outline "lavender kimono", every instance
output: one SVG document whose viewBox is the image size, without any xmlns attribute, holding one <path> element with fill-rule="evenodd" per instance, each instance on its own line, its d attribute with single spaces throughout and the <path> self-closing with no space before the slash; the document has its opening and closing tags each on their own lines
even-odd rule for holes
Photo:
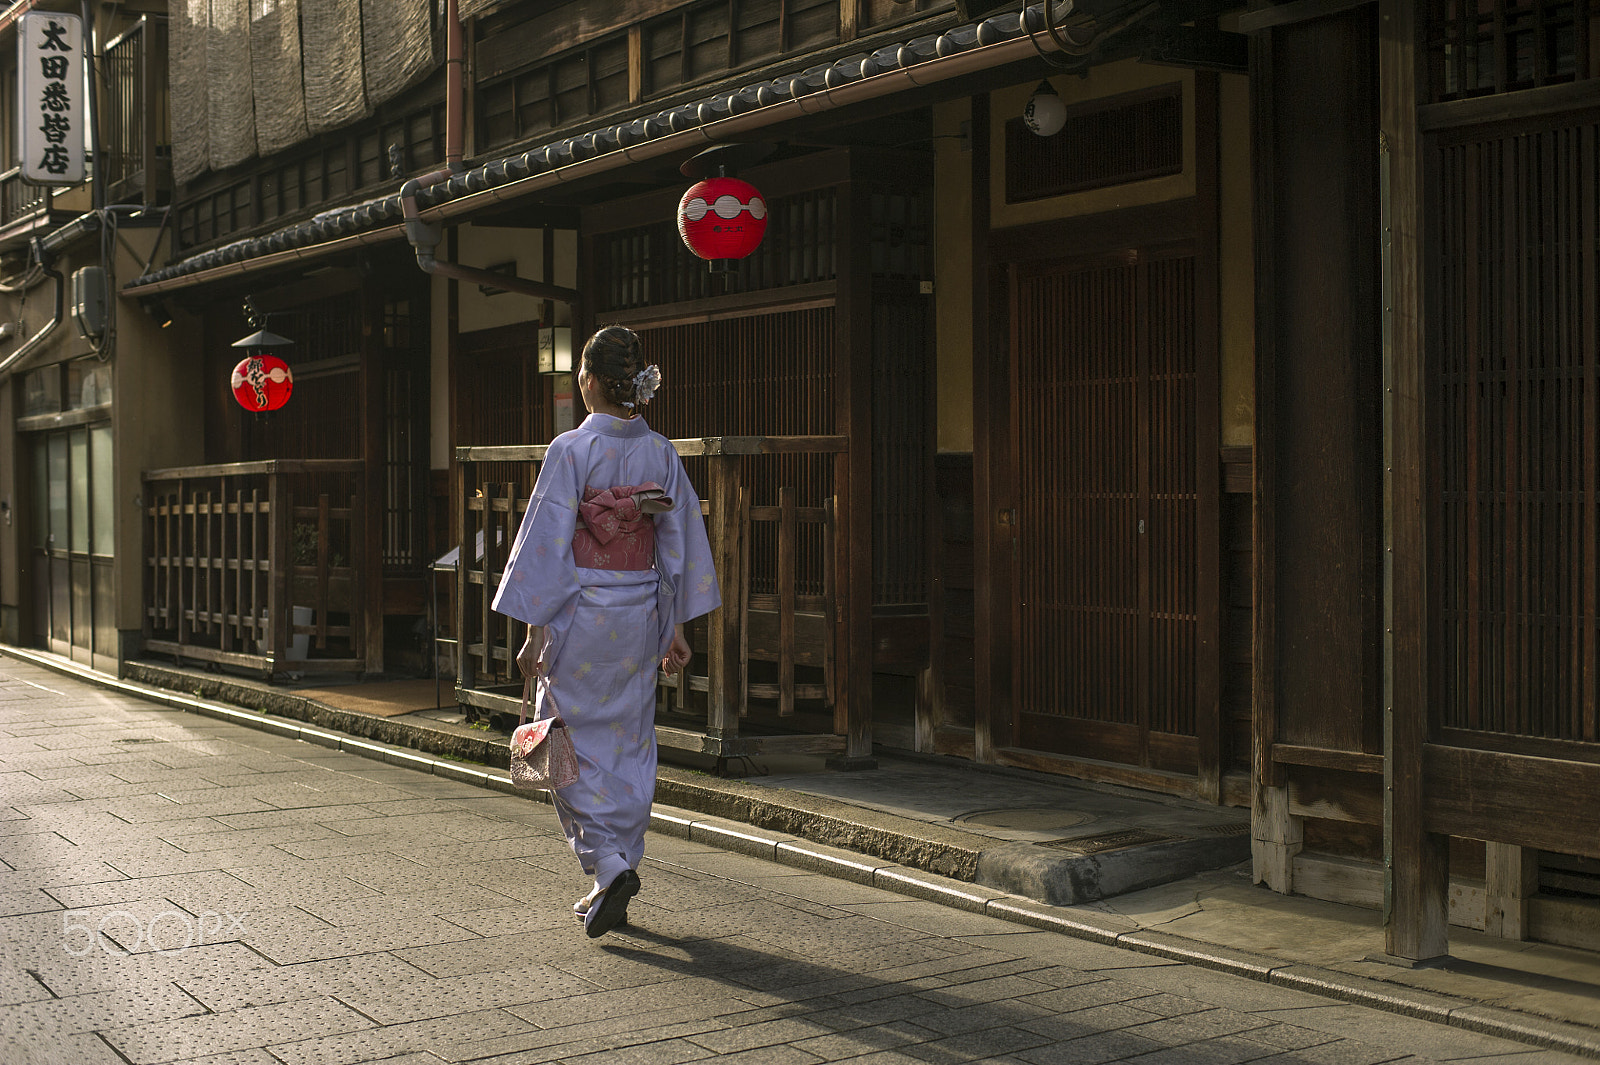
<svg viewBox="0 0 1600 1065">
<path fill-rule="evenodd" d="M 497 611 L 545 629 L 544 674 L 537 682 L 537 720 L 560 714 L 570 729 L 581 767 L 578 782 L 555 793 L 555 805 L 566 834 L 585 871 L 603 886 L 640 861 L 655 785 L 657 758 L 653 721 L 657 666 L 670 644 L 675 626 L 719 607 L 720 597 L 698 495 L 672 445 L 638 418 L 627 420 L 591 413 L 579 427 L 557 437 L 550 445 L 493 605 Z M 647 484 L 660 484 L 672 502 L 671 510 L 654 515 L 656 569 L 608 570 L 577 567 L 572 547 L 585 490 Z"/>
</svg>

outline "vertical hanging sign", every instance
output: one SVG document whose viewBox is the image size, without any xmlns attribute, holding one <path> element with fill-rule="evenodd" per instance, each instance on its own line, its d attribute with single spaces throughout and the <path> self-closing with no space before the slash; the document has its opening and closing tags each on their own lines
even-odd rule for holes
<svg viewBox="0 0 1600 1065">
<path fill-rule="evenodd" d="M 46 12 L 31 12 L 18 19 L 18 35 L 20 176 L 24 182 L 39 185 L 75 185 L 85 178 L 85 124 L 82 23 L 79 16 Z"/>
</svg>

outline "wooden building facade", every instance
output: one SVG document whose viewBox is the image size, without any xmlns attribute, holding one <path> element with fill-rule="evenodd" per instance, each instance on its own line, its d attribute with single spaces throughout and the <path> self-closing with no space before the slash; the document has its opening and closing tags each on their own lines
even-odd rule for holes
<svg viewBox="0 0 1600 1065">
<path fill-rule="evenodd" d="M 1419 961 L 1448 953 L 1448 924 L 1590 947 L 1600 944 L 1600 824 L 1587 804 L 1569 801 L 1596 785 L 1600 748 L 1591 678 L 1596 667 L 1593 405 L 1596 369 L 1593 220 L 1596 211 L 1594 17 L 1587 7 L 1385 3 L 1279 6 L 1241 20 L 1255 35 L 1258 254 L 1257 589 L 1254 809 L 1257 877 L 1277 889 L 1385 906 L 1390 954 Z"/>
<path fill-rule="evenodd" d="M 492 712 L 511 685 L 516 632 L 482 607 L 544 442 L 583 416 L 556 350 L 613 321 L 639 330 L 668 381 L 648 417 L 686 453 L 734 580 L 726 614 L 696 631 L 696 685 L 662 692 L 663 729 L 783 737 L 864 767 L 878 748 L 1034 769 L 1252 808 L 1256 878 L 1277 890 L 1388 908 L 1391 954 L 1416 961 L 1447 951 L 1448 919 L 1512 936 L 1600 946 L 1600 822 L 1568 797 L 1597 782 L 1596 449 L 1597 20 L 1586 3 L 1360 0 L 1095 6 L 1072 16 L 1088 55 L 1063 57 L 1012 8 L 946 0 L 660 0 L 623 5 L 465 0 L 430 8 L 431 58 L 340 122 L 202 166 L 175 184 L 164 246 L 124 268 L 121 306 L 176 312 L 178 333 L 142 327 L 115 363 L 117 401 L 94 413 L 120 434 L 204 411 L 118 468 L 117 550 L 101 558 L 116 610 L 103 667 L 155 651 L 266 671 L 459 669 L 461 702 Z M 766 242 L 732 274 L 710 275 L 676 238 L 679 165 L 710 143 L 763 143 L 767 154 L 744 170 L 771 210 Z M 297 340 L 295 406 L 267 422 L 243 415 L 221 388 L 248 299 L 257 323 Z M 28 547 L 0 528 L 6 638 L 36 641 Z M 30 443 L 0 473 L 0 494 L 51 517 L 28 472 L 54 453 Z M 1044 77 L 1065 103 L 1062 132 L 1040 137 L 1020 117 Z M 0 380 L 0 426 L 15 439 L 56 425 L 17 417 L 20 376 Z M 449 86 L 450 9 L 463 18 L 463 100 Z M 168 392 L 134 383 L 152 369 Z"/>
</svg>

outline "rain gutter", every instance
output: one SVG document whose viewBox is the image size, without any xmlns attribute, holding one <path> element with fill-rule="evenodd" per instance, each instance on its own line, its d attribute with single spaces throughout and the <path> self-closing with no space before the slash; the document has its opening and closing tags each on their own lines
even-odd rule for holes
<svg viewBox="0 0 1600 1065">
<path fill-rule="evenodd" d="M 774 103 L 651 140 L 453 199 L 419 213 L 423 221 L 446 221 L 511 200 L 599 175 L 621 166 L 678 154 L 693 154 L 710 145 L 727 142 L 784 121 L 827 112 L 971 74 L 1037 55 L 1034 44 L 1025 36 L 1017 39 L 931 59 L 912 67 L 880 73 L 836 87 Z"/>
<path fill-rule="evenodd" d="M 316 259 L 366 246 L 405 239 L 404 225 L 394 225 L 316 244 L 274 252 L 143 285 L 132 283 L 122 288 L 122 294 L 131 297 L 148 296 L 301 261 Z"/>
<path fill-rule="evenodd" d="M 0 14 L 0 33 L 12 27 L 19 18 L 37 6 L 38 0 L 20 0 L 2 14 Z"/>
<path fill-rule="evenodd" d="M 446 0 L 447 47 L 446 112 L 446 165 L 441 170 L 404 182 L 400 194 L 406 236 L 415 251 L 418 266 L 425 273 L 471 283 L 485 284 L 541 299 L 558 300 L 573 306 L 578 300 L 578 292 L 549 283 L 437 259 L 436 250 L 443 236 L 442 226 L 421 221 L 416 199 L 423 190 L 450 179 L 462 172 L 463 72 L 464 49 L 457 0 Z"/>
<path fill-rule="evenodd" d="M 431 206 L 413 206 L 412 226 L 462 220 L 473 212 L 596 177 L 621 167 L 668 156 L 693 154 L 710 145 L 728 142 L 788 120 L 820 114 L 1034 57 L 1055 46 L 1047 35 L 1030 40 L 1028 28 L 1044 26 L 1041 6 L 1030 8 L 810 70 L 787 80 L 791 91 L 780 96 L 765 84 L 631 121 L 631 125 L 605 127 L 486 164 L 443 181 L 438 172 L 408 183 L 414 201 L 447 197 Z M 127 296 L 151 296 L 276 266 L 323 257 L 358 247 L 406 238 L 406 225 L 391 225 L 316 243 L 251 255 L 225 248 L 232 261 L 123 287 Z M 359 207 L 392 219 L 404 206 L 401 195 L 392 195 Z M 485 281 L 504 288 L 508 278 L 497 273 Z M 288 230 L 271 235 L 270 240 L 287 242 Z M 504 176 L 519 171 L 528 175 L 504 181 Z M 605 142 L 619 142 L 622 146 L 602 151 Z M 639 143 L 625 143 L 630 135 L 640 137 Z M 457 185 L 467 190 L 452 196 Z"/>
<path fill-rule="evenodd" d="M 33 255 L 37 270 L 54 283 L 53 315 L 38 331 L 13 351 L 0 357 L 0 380 L 9 374 L 11 370 L 42 345 L 60 324 L 65 314 L 65 282 L 62 274 L 53 268 L 55 257 L 63 249 L 80 238 L 100 229 L 102 222 L 98 212 L 89 212 L 67 223 L 44 238 L 36 239 L 33 244 Z"/>
</svg>

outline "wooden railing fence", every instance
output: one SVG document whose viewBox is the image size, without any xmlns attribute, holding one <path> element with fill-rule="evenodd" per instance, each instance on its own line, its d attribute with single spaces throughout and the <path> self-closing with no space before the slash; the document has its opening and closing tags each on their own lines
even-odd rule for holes
<svg viewBox="0 0 1600 1065">
<path fill-rule="evenodd" d="M 776 700 L 781 717 L 793 714 L 795 699 L 813 699 L 831 708 L 836 696 L 833 664 L 839 631 L 832 599 L 836 587 L 833 506 L 797 508 L 792 491 L 780 489 L 777 506 L 752 506 L 747 499 L 744 464 L 750 456 L 778 454 L 844 455 L 848 440 L 836 436 L 726 437 L 671 441 L 681 456 L 707 458 L 708 479 L 702 504 L 724 605 L 696 626 L 694 663 L 677 679 L 662 677 L 664 709 L 688 713 L 703 695 L 704 730 L 657 723 L 658 744 L 726 759 L 769 753 L 843 753 L 845 735 L 741 735 L 740 719 L 749 713 L 752 699 Z M 476 471 L 483 463 L 543 462 L 545 445 L 458 447 L 455 454 L 462 471 L 455 526 L 461 533 L 462 548 L 456 572 L 457 697 L 462 706 L 514 716 L 520 704 L 521 683 L 514 664 L 526 627 L 493 611 L 491 604 L 529 499 L 517 484 L 479 483 Z M 763 582 L 775 591 L 752 596 L 750 530 L 755 522 L 774 525 L 776 573 Z M 796 563 L 803 529 L 822 545 L 824 594 L 800 595 L 796 588 Z M 750 682 L 751 660 L 777 663 L 777 680 Z M 795 666 L 819 669 L 824 679 L 817 683 L 796 683 Z"/>
<path fill-rule="evenodd" d="M 358 460 L 266 461 L 152 470 L 145 473 L 145 648 L 183 660 L 204 661 L 261 671 L 267 677 L 289 672 L 374 672 L 365 638 L 367 628 L 361 616 L 368 583 L 380 579 L 364 548 L 367 513 L 359 493 L 364 465 Z"/>
</svg>

